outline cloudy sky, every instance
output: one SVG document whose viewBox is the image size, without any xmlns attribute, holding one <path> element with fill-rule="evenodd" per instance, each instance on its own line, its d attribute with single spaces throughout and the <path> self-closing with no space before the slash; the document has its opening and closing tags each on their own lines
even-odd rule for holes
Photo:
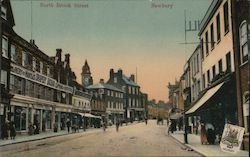
<svg viewBox="0 0 250 157">
<path fill-rule="evenodd" d="M 81 79 L 80 75 L 82 66 L 86 58 L 90 66 L 94 82 L 97 83 L 102 77 L 106 82 L 109 77 L 109 71 L 112 67 L 115 71 L 120 68 L 124 70 L 125 75 L 135 74 L 137 68 L 137 80 L 143 92 L 148 93 L 150 99 L 162 100 L 167 101 L 168 93 L 167 86 L 168 82 L 174 83 L 175 79 L 179 79 L 183 71 L 183 67 L 185 62 L 196 46 L 192 44 L 184 45 L 184 36 L 185 32 L 184 17 L 184 10 L 186 10 L 186 15 L 187 19 L 192 21 L 197 20 L 201 21 L 212 0 L 33 0 L 31 4 L 31 0 L 11 0 L 16 25 L 14 29 L 17 33 L 28 41 L 33 37 L 38 47 L 50 56 L 55 55 L 55 48 L 62 48 L 64 53 L 70 53 L 71 57 L 71 64 L 72 68 L 76 74 L 79 84 Z M 197 32 L 187 32 L 187 42 L 194 42 L 198 41 Z"/>
</svg>

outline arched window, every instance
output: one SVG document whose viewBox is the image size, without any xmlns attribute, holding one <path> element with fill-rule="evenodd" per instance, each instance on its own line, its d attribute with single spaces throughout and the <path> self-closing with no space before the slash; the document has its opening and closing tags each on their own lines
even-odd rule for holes
<svg viewBox="0 0 250 157">
<path fill-rule="evenodd" d="M 248 32 L 247 34 L 247 22 L 245 21 L 244 20 L 240 26 L 239 34 L 240 36 L 240 49 L 241 63 L 244 63 L 248 61 L 248 45 L 247 40 L 248 42 L 247 36 Z"/>
</svg>

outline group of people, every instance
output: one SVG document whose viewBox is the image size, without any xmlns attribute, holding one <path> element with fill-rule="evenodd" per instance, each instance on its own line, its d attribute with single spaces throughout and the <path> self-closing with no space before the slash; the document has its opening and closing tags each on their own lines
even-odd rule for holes
<svg viewBox="0 0 250 157">
<path fill-rule="evenodd" d="M 7 120 L 6 122 L 2 124 L 2 129 L 1 136 L 2 140 L 6 139 L 7 141 L 9 138 L 10 136 L 10 139 L 15 139 L 16 135 L 16 132 L 15 125 L 13 121 L 9 121 Z"/>
<path fill-rule="evenodd" d="M 215 133 L 215 129 L 213 125 L 210 123 L 205 123 L 207 124 L 201 123 L 201 132 L 200 130 L 201 138 L 201 144 L 214 144 L 215 142 L 216 137 Z"/>
</svg>

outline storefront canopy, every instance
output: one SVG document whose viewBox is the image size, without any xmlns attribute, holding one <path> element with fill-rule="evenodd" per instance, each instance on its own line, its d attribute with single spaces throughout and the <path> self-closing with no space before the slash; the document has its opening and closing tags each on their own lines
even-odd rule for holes
<svg viewBox="0 0 250 157">
<path fill-rule="evenodd" d="M 98 118 L 101 119 L 101 117 L 100 116 L 96 116 L 89 113 L 77 113 L 80 115 L 84 117 L 94 118 Z"/>
<path fill-rule="evenodd" d="M 185 114 L 189 114 L 193 113 L 197 110 L 209 100 L 222 86 L 224 83 L 225 82 L 223 82 L 219 84 L 214 87 L 213 87 L 206 91 L 206 92 L 202 97 L 202 98 L 197 101 L 195 105 L 192 106 L 194 107 L 191 107 L 188 111 L 187 110 Z"/>
</svg>

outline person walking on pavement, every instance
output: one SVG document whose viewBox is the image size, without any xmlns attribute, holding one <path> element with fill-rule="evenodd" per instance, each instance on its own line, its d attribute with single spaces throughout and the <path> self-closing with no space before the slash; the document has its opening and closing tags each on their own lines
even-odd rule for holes
<svg viewBox="0 0 250 157">
<path fill-rule="evenodd" d="M 6 138 L 8 139 L 10 136 L 10 121 L 8 120 L 7 119 L 6 124 L 7 135 Z"/>
<path fill-rule="evenodd" d="M 147 126 L 147 117 L 145 117 L 145 123 Z"/>
<path fill-rule="evenodd" d="M 117 133 L 119 131 L 119 127 L 120 123 L 118 118 L 116 121 L 116 129 Z"/>
<path fill-rule="evenodd" d="M 207 138 L 206 131 L 204 123 L 201 123 L 201 132 L 200 130 L 201 136 L 201 144 L 207 144 L 208 143 Z"/>
<path fill-rule="evenodd" d="M 10 135 L 11 139 L 13 139 L 14 140 L 16 135 L 16 131 L 14 122 L 12 120 L 10 123 Z"/>
<path fill-rule="evenodd" d="M 68 134 L 70 131 L 71 123 L 69 119 L 67 119 L 66 126 L 67 124 Z"/>
</svg>

